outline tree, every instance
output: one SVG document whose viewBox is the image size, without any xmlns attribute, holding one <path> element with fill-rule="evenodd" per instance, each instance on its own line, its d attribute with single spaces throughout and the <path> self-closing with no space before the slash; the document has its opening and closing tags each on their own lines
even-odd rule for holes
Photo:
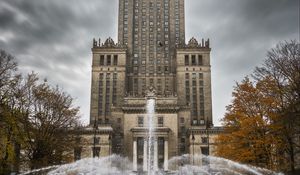
<svg viewBox="0 0 300 175">
<path fill-rule="evenodd" d="M 300 144 L 298 139 L 296 139 L 300 134 L 300 43 L 295 41 L 280 43 L 275 47 L 268 52 L 267 57 L 262 67 L 257 67 L 254 73 L 254 77 L 257 79 L 261 79 L 265 77 L 271 77 L 276 82 L 275 84 L 278 89 L 277 93 L 279 97 L 280 101 L 277 111 L 280 115 L 279 124 L 283 127 L 276 134 L 281 136 L 282 141 L 285 143 L 284 147 L 284 151 L 289 157 L 290 170 L 293 171 L 295 170 L 295 158 L 300 152 Z"/>
<path fill-rule="evenodd" d="M 278 44 L 275 48 L 268 52 L 264 65 L 256 68 L 253 75 L 254 79 L 252 82 L 247 76 L 240 84 L 238 82 L 233 92 L 233 99 L 232 104 L 227 107 L 227 112 L 223 118 L 223 122 L 225 129 L 225 133 L 220 135 L 217 139 L 218 145 L 216 153 L 221 156 L 241 162 L 276 170 L 290 170 L 294 171 L 295 159 L 295 155 L 299 153 L 299 140 L 296 139 L 299 135 L 299 118 L 299 109 L 300 71 L 299 44 L 294 41 L 283 43 Z M 286 161 L 287 156 L 281 156 L 285 154 L 290 158 Z"/>
<path fill-rule="evenodd" d="M 33 73 L 29 74 L 25 77 L 17 72 L 17 65 L 15 58 L 3 51 L 0 51 L 0 174 L 8 174 L 12 171 L 18 171 L 20 161 L 25 161 L 25 164 L 29 164 L 32 169 L 50 165 L 63 163 L 67 161 L 69 157 L 67 153 L 72 153 L 74 145 L 74 140 L 69 132 L 70 129 L 78 124 L 78 114 L 79 108 L 73 106 L 73 98 L 65 92 L 62 91 L 58 86 L 54 87 L 50 86 L 46 81 L 40 82 L 37 74 Z M 21 149 L 24 154 L 19 154 Z"/>
<path fill-rule="evenodd" d="M 222 120 L 225 127 L 225 133 L 220 135 L 217 141 L 219 144 L 217 148 L 217 155 L 224 157 L 240 162 L 271 169 L 275 168 L 275 164 L 278 160 L 271 159 L 278 156 L 274 155 L 274 145 L 279 145 L 279 140 L 272 135 L 272 131 L 280 128 L 274 125 L 273 122 L 278 117 L 274 111 L 277 102 L 273 97 L 267 95 L 273 88 L 273 81 L 269 79 L 255 83 L 251 81 L 247 76 L 241 83 L 236 85 L 233 94 L 233 99 L 232 104 L 227 107 L 227 112 Z"/>
<path fill-rule="evenodd" d="M 14 88 L 13 85 L 17 84 L 20 80 L 20 75 L 17 74 L 17 64 L 15 58 L 9 54 L 2 50 L 0 50 L 0 174 L 4 173 L 8 173 L 10 171 L 16 170 L 17 165 L 18 161 L 18 151 L 20 140 L 17 134 L 17 127 L 15 115 L 12 114 L 16 112 L 13 109 Z"/>
<path fill-rule="evenodd" d="M 27 102 L 28 106 L 23 113 L 27 115 L 24 117 L 22 123 L 26 134 L 25 153 L 30 162 L 31 169 L 44 167 L 50 165 L 64 163 L 69 156 L 64 156 L 66 152 L 72 152 L 74 145 L 73 138 L 67 133 L 70 129 L 78 125 L 78 115 L 79 108 L 73 107 L 73 99 L 68 95 L 57 87 L 52 87 L 45 82 L 38 84 L 38 79 L 36 74 L 30 74 L 27 78 L 27 82 L 31 82 L 26 85 L 27 93 Z"/>
</svg>

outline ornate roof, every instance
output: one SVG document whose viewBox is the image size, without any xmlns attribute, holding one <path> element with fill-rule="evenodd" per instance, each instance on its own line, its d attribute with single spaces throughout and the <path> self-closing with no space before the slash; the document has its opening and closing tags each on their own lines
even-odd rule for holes
<svg viewBox="0 0 300 175">
<path fill-rule="evenodd" d="M 105 47 L 115 47 L 115 44 L 112 38 L 110 37 L 105 41 L 104 46 Z"/>
<path fill-rule="evenodd" d="M 190 47 L 198 47 L 198 41 L 193 37 L 189 40 L 188 45 Z"/>
</svg>

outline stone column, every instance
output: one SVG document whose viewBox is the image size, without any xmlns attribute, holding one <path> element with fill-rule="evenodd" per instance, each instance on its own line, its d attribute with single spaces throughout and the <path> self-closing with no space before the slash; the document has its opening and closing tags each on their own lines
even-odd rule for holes
<svg viewBox="0 0 300 175">
<path fill-rule="evenodd" d="M 164 141 L 164 171 L 168 171 L 168 141 L 166 138 Z"/>
<path fill-rule="evenodd" d="M 144 142 L 143 153 L 143 171 L 147 171 L 148 170 L 147 167 L 148 160 L 147 157 L 148 159 L 147 155 L 148 156 L 147 152 L 147 148 L 148 144 L 147 145 L 147 140 L 148 139 L 144 138 Z"/>
<path fill-rule="evenodd" d="M 133 171 L 137 171 L 137 142 L 135 138 L 134 137 L 133 144 Z"/>
<path fill-rule="evenodd" d="M 156 137 L 154 140 L 154 171 L 158 171 L 158 141 Z"/>
</svg>

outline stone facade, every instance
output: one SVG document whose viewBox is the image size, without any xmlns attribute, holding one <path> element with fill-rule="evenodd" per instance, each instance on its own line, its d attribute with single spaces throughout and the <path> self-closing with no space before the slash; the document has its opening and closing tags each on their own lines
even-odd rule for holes
<svg viewBox="0 0 300 175">
<path fill-rule="evenodd" d="M 185 40 L 184 11 L 184 0 L 159 0 L 155 1 L 141 0 L 119 0 L 119 8 L 118 43 L 109 38 L 103 42 L 94 40 L 92 50 L 92 74 L 90 120 L 90 126 L 81 135 L 84 141 L 79 144 L 82 151 L 80 158 L 92 156 L 95 147 L 99 147 L 100 153 L 96 155 L 104 156 L 114 153 L 129 157 L 133 162 L 135 171 L 146 171 L 146 163 L 148 128 L 146 109 L 146 90 L 153 87 L 156 92 L 155 114 L 153 120 L 155 124 L 154 150 L 156 150 L 155 159 L 157 168 L 168 170 L 167 160 L 175 156 L 186 154 L 211 154 L 213 149 L 213 139 L 221 130 L 212 126 L 212 116 L 210 49 L 209 40 L 202 39 L 200 43 L 193 37 L 186 45 Z M 102 142 L 97 142 L 99 137 Z M 96 139 L 97 145 L 93 144 Z"/>
</svg>

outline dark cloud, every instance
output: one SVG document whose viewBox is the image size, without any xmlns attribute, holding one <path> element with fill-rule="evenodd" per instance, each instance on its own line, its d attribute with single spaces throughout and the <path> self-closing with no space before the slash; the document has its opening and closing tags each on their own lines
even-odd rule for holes
<svg viewBox="0 0 300 175">
<path fill-rule="evenodd" d="M 73 0 L 64 1 L 58 0 L 28 0 L 24 1 L 14 0 L 2 0 L 0 4 L 0 48 L 5 49 L 18 58 L 21 71 L 27 73 L 33 70 L 37 72 L 43 77 L 47 77 L 50 83 L 60 85 L 76 99 L 76 104 L 80 105 L 83 118 L 88 122 L 89 115 L 91 60 L 91 44 L 92 38 L 97 37 L 104 39 L 110 36 L 117 40 L 117 29 L 118 1 L 98 0 L 91 0 L 87 1 Z M 210 38 L 212 50 L 212 67 L 213 107 L 215 123 L 222 117 L 225 110 L 225 105 L 229 104 L 231 94 L 235 81 L 239 81 L 246 75 L 251 73 L 255 66 L 260 65 L 265 57 L 266 51 L 282 40 L 299 39 L 299 12 L 299 0 L 293 0 L 225 0 L 186 0 L 186 32 L 187 40 L 194 35 L 197 39 Z"/>
<path fill-rule="evenodd" d="M 265 57 L 267 51 L 281 41 L 295 39 L 299 38 L 299 0 L 280 0 L 276 1 L 270 0 L 249 0 L 245 1 L 233 0 L 210 0 L 192 1 L 190 0 L 186 2 L 186 23 L 187 39 L 192 36 L 199 38 L 210 38 L 212 47 L 211 61 L 212 65 L 213 106 L 214 117 L 217 124 L 219 118 L 222 117 L 225 111 L 225 105 L 229 104 L 231 99 L 231 94 L 235 81 L 239 81 L 247 75 L 251 74 L 254 68 L 262 63 Z"/>
</svg>

